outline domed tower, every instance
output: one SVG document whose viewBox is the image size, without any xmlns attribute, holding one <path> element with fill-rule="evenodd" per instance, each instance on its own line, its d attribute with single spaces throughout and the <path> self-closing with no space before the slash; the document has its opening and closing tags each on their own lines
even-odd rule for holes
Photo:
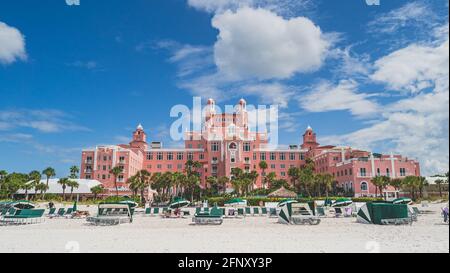
<svg viewBox="0 0 450 273">
<path fill-rule="evenodd" d="M 207 106 L 205 110 L 205 120 L 207 121 L 212 118 L 215 114 L 215 102 L 211 97 L 207 102 Z"/>
<path fill-rule="evenodd" d="M 303 143 L 301 146 L 302 149 L 306 149 L 311 150 L 316 148 L 320 145 L 319 144 L 318 142 L 317 144 L 316 135 L 311 127 L 312 126 L 308 126 L 304 134 L 303 135 Z"/>
<path fill-rule="evenodd" d="M 130 141 L 130 146 L 134 148 L 139 148 L 143 150 L 147 150 L 146 134 L 142 125 L 140 124 L 139 124 L 136 129 L 133 133 L 133 139 L 131 143 Z"/>
<path fill-rule="evenodd" d="M 247 128 L 248 124 L 248 120 L 247 105 L 245 99 L 241 98 L 238 103 L 237 108 L 237 110 L 236 114 L 240 117 L 238 117 L 236 122 L 239 127 Z"/>
</svg>

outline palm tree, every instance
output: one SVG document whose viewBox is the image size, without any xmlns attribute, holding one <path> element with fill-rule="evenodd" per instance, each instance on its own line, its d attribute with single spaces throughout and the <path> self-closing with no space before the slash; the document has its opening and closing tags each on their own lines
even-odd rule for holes
<svg viewBox="0 0 450 273">
<path fill-rule="evenodd" d="M 372 178 L 371 182 L 376 188 L 376 196 L 378 195 L 378 191 L 379 191 L 381 196 L 383 196 L 383 189 L 385 189 L 388 184 L 389 186 L 390 180 L 390 178 L 386 176 L 377 176 L 373 178 Z"/>
<path fill-rule="evenodd" d="M 55 170 L 53 168 L 49 167 L 48 167 L 42 171 L 42 175 L 43 173 L 46 177 L 46 184 L 48 187 L 49 181 L 50 178 L 55 176 L 56 174 Z"/>
<path fill-rule="evenodd" d="M 439 193 L 439 194 L 442 199 L 442 190 L 441 185 L 446 182 L 442 179 L 437 179 L 436 181 L 435 179 L 435 184 L 438 185 Z"/>
<path fill-rule="evenodd" d="M 42 171 L 42 175 L 43 173 L 46 177 L 46 184 L 48 190 L 49 187 L 49 180 L 50 178 L 55 176 L 56 174 L 54 169 L 50 167 L 48 167 Z M 47 191 L 46 189 L 45 193 Z"/>
<path fill-rule="evenodd" d="M 258 165 L 261 170 L 262 170 L 261 175 L 263 182 L 262 180 L 263 184 L 263 188 L 266 188 L 265 177 L 266 176 L 265 171 L 268 167 L 268 165 L 266 161 L 260 161 Z"/>
<path fill-rule="evenodd" d="M 48 186 L 44 183 L 39 183 L 36 187 L 35 185 L 35 189 L 39 191 L 41 196 L 41 199 L 44 199 L 44 192 L 48 190 Z"/>
<path fill-rule="evenodd" d="M 34 188 L 34 185 L 31 183 L 23 183 L 20 188 L 24 190 L 25 192 L 25 199 L 28 200 L 29 198 L 28 191 Z"/>
<path fill-rule="evenodd" d="M 302 183 L 306 193 L 308 196 L 312 196 L 309 189 L 312 184 L 313 184 L 314 178 L 314 172 L 315 168 L 313 160 L 308 158 L 306 161 L 305 165 L 303 165 L 300 169 L 299 176 L 301 184 Z"/>
<path fill-rule="evenodd" d="M 73 180 L 68 180 L 67 185 L 69 188 L 70 186 L 70 198 L 72 202 L 73 200 L 73 192 L 74 188 L 78 188 L 79 187 L 79 183 L 77 181 Z"/>
<path fill-rule="evenodd" d="M 403 180 L 399 178 L 393 178 L 395 179 L 391 179 L 389 183 L 390 186 L 394 187 L 395 190 L 398 191 L 400 190 L 402 183 L 403 185 Z"/>
<path fill-rule="evenodd" d="M 119 194 L 117 180 L 118 177 L 122 172 L 123 171 L 121 167 L 117 166 L 113 168 L 110 171 L 110 172 L 113 176 L 114 180 L 114 184 L 116 192 L 116 196 L 120 195 Z"/>
<path fill-rule="evenodd" d="M 69 181 L 69 178 L 62 178 L 60 179 L 59 179 L 57 183 L 61 185 L 62 186 L 63 194 L 63 198 L 64 202 L 66 200 L 65 195 L 65 191 Z"/>
<path fill-rule="evenodd" d="M 79 169 L 78 167 L 74 165 L 75 166 L 71 166 L 70 169 L 70 178 L 74 179 L 78 178 Z"/>
<path fill-rule="evenodd" d="M 323 185 L 325 190 L 326 196 L 328 199 L 329 191 L 332 189 L 334 178 L 331 174 L 326 173 L 324 174 L 320 174 L 316 175 L 318 184 L 320 188 L 320 185 Z M 319 197 L 321 196 L 321 192 L 319 187 Z"/>
<path fill-rule="evenodd" d="M 145 190 L 150 184 L 151 175 L 148 171 L 144 170 L 140 170 L 135 175 L 138 181 L 137 185 L 140 192 L 141 202 L 143 204 L 145 204 L 145 198 L 144 194 Z"/>
<path fill-rule="evenodd" d="M 104 191 L 104 189 L 102 185 L 99 185 L 95 186 L 90 189 L 92 191 L 90 192 L 94 194 L 94 200 L 98 199 L 97 198 L 97 195 L 103 193 Z"/>
<path fill-rule="evenodd" d="M 41 175 L 39 171 L 34 170 L 29 173 L 29 177 L 32 181 L 32 185 L 34 189 L 34 193 L 35 197 L 34 198 L 36 197 L 37 191 L 36 187 L 39 185 L 41 179 Z"/>
<path fill-rule="evenodd" d="M 218 182 L 221 186 L 224 194 L 226 191 L 227 184 L 231 181 L 230 180 L 227 176 L 223 176 L 218 179 Z"/>
<path fill-rule="evenodd" d="M 423 198 L 423 190 L 426 186 L 430 185 L 429 184 L 425 177 L 420 176 L 418 177 L 417 178 L 418 188 L 419 190 L 420 198 Z"/>
</svg>

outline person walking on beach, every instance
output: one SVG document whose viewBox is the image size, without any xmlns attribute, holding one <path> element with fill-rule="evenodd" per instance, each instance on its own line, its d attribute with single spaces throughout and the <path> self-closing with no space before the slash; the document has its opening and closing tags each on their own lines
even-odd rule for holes
<svg viewBox="0 0 450 273">
<path fill-rule="evenodd" d="M 442 209 L 442 213 L 444 217 L 444 222 L 447 223 L 448 223 L 449 209 L 449 207 L 447 206 Z"/>
</svg>

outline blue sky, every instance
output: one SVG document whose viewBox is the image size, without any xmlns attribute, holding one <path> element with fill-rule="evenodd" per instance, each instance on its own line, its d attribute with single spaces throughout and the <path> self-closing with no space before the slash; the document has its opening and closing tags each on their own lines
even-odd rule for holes
<svg viewBox="0 0 450 273">
<path fill-rule="evenodd" d="M 64 0 L 44 1 L 0 0 L 0 169 L 26 172 L 51 166 L 56 167 L 58 176 L 66 175 L 70 165 L 79 164 L 81 149 L 99 144 L 124 143 L 138 123 L 143 124 L 151 140 L 163 140 L 167 146 L 174 145 L 167 134 L 173 120 L 168 114 L 174 104 L 192 105 L 192 96 L 214 97 L 219 105 L 235 103 L 243 96 L 249 104 L 278 104 L 280 108 L 280 144 L 298 143 L 307 125 L 311 125 L 317 133 L 322 144 L 350 145 L 379 152 L 395 152 L 419 159 L 425 174 L 447 171 L 449 166 L 448 107 L 448 0 L 384 1 L 378 6 L 368 6 L 364 0 L 341 1 L 245 0 L 163 0 L 97 1 L 81 0 L 81 6 L 67 6 Z"/>
</svg>

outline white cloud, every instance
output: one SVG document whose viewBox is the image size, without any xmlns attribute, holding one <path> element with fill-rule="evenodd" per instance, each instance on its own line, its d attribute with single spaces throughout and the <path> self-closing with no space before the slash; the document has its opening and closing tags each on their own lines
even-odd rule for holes
<svg viewBox="0 0 450 273">
<path fill-rule="evenodd" d="M 307 111 L 312 112 L 322 112 L 342 110 L 349 110 L 353 115 L 361 117 L 367 117 L 377 112 L 379 107 L 376 103 L 370 100 L 371 95 L 357 92 L 358 88 L 358 84 L 352 80 L 343 80 L 339 82 L 339 84 L 334 86 L 328 82 L 324 81 L 311 88 L 313 89 L 305 94 L 301 94 L 298 98 L 301 107 Z"/>
<path fill-rule="evenodd" d="M 271 83 L 251 84 L 243 86 L 238 90 L 239 94 L 247 96 L 255 96 L 259 98 L 261 103 L 268 104 L 275 104 L 282 108 L 286 108 L 291 98 L 295 94 L 291 87 L 275 82 L 276 83 Z"/>
<path fill-rule="evenodd" d="M 211 24 L 220 31 L 214 50 L 215 63 L 222 74 L 236 80 L 248 78 L 268 79 L 277 78 L 281 79 L 288 78 L 299 72 L 311 72 L 320 68 L 325 57 L 330 43 L 326 40 L 319 27 L 307 18 L 299 17 L 286 20 L 272 12 L 262 9 L 242 8 L 235 12 L 227 11 L 214 17 Z"/>
<path fill-rule="evenodd" d="M 430 8 L 426 3 L 417 1 L 413 1 L 415 2 L 410 2 L 398 8 L 384 14 L 378 15 L 375 20 L 369 22 L 368 26 L 370 31 L 376 33 L 394 33 L 398 32 L 401 28 L 413 26 L 422 27 L 420 28 L 428 27 L 433 24 L 436 19 L 436 15 Z"/>
<path fill-rule="evenodd" d="M 0 130 L 6 131 L 7 130 L 12 130 L 16 128 L 32 128 L 44 133 L 54 133 L 64 131 L 89 131 L 89 129 L 83 126 L 78 125 L 71 121 L 71 116 L 59 110 L 41 110 L 21 109 L 19 110 L 0 110 Z"/>
<path fill-rule="evenodd" d="M 211 13 L 221 13 L 228 10 L 236 11 L 237 9 L 245 7 L 258 8 L 263 8 L 277 13 L 278 14 L 288 17 L 294 16 L 296 12 L 301 11 L 305 12 L 306 11 L 311 10 L 315 3 L 311 0 L 188 0 L 188 5 L 189 5 L 199 10 L 205 11 Z"/>
<path fill-rule="evenodd" d="M 447 40 L 437 46 L 413 44 L 392 53 L 376 61 L 375 66 L 376 71 L 370 76 L 373 80 L 385 83 L 391 88 L 395 90 L 407 90 L 414 93 L 437 84 L 441 84 L 441 80 L 448 81 L 449 69 L 449 42 L 447 35 Z"/>
<path fill-rule="evenodd" d="M 0 64 L 10 64 L 18 60 L 25 60 L 27 57 L 25 47 L 25 39 L 19 30 L 4 23 L 0 21 Z"/>
</svg>

